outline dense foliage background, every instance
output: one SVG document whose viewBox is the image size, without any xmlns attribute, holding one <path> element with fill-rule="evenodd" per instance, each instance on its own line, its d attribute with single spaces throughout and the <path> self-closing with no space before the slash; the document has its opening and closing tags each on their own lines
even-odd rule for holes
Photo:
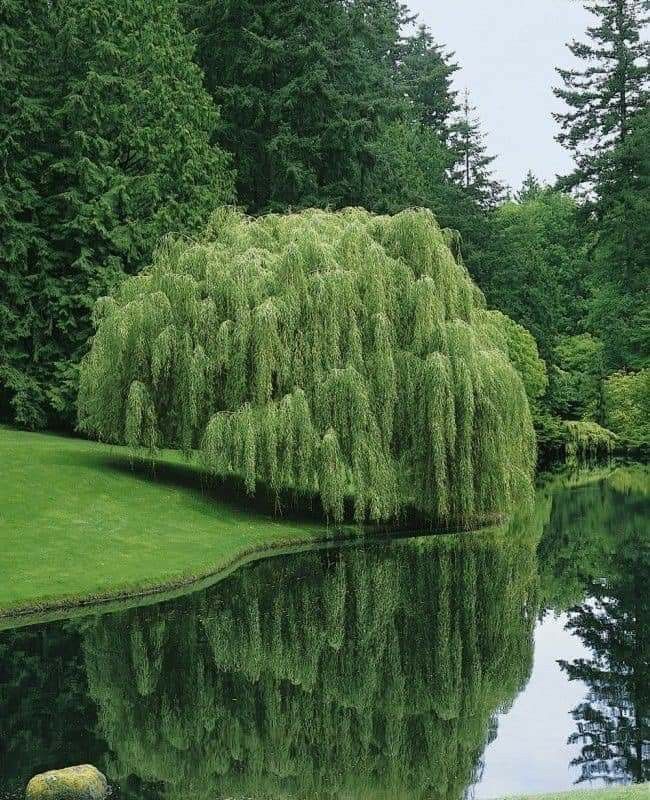
<svg viewBox="0 0 650 800">
<path fill-rule="evenodd" d="M 68 0 L 3 1 L 0 11 L 0 372 L 0 419 L 29 428 L 75 427 L 78 364 L 88 349 L 95 300 L 147 265 L 163 234 L 194 234 L 218 205 L 235 202 L 251 213 L 362 205 L 374 212 L 393 213 L 414 205 L 432 209 L 442 226 L 459 230 L 464 261 L 489 302 L 531 331 L 547 364 L 548 386 L 533 408 L 543 453 L 563 449 L 571 430 L 561 420 L 588 423 L 581 436 L 608 425 L 622 442 L 646 442 L 650 353 L 650 129 L 647 19 L 642 0 L 584 0 L 594 19 L 583 40 L 569 45 L 581 68 L 560 71 L 556 92 L 567 109 L 559 116 L 560 140 L 575 156 L 575 172 L 543 187 L 531 173 L 518 191 L 501 186 L 491 173 L 492 160 L 468 92 L 459 98 L 451 83 L 458 65 L 429 29 L 415 27 L 407 8 L 396 0 L 228 0 Z"/>
</svg>

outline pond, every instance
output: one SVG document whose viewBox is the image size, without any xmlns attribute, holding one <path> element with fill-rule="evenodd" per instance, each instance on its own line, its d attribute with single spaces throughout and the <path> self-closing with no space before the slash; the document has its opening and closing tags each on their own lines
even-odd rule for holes
<svg viewBox="0 0 650 800">
<path fill-rule="evenodd" d="M 20 797 L 29 776 L 49 768 L 90 761 L 107 773 L 116 797 L 132 800 L 215 800 L 219 798 L 431 798 L 453 800 L 565 789 L 574 786 L 650 779 L 650 471 L 639 466 L 580 475 L 539 489 L 534 509 L 519 514 L 508 526 L 470 534 L 371 541 L 264 559 L 244 567 L 212 587 L 176 599 L 131 609 L 0 632 L 0 798 Z"/>
</svg>

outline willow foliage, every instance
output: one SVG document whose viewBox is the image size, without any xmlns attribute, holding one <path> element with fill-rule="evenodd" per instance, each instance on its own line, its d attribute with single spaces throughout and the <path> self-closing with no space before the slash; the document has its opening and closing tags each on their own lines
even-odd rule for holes
<svg viewBox="0 0 650 800">
<path fill-rule="evenodd" d="M 516 498 L 529 489 L 536 450 L 525 387 L 517 370 L 509 319 L 486 310 L 483 297 L 453 253 L 454 236 L 440 228 L 430 212 L 410 209 L 395 216 L 374 216 L 359 208 L 335 213 L 314 210 L 251 220 L 231 210 L 219 210 L 199 242 L 166 242 L 146 272 L 125 282 L 113 298 L 102 300 L 97 309 L 98 328 L 91 351 L 82 368 L 79 408 L 81 428 L 104 440 L 151 448 L 164 446 L 199 452 L 213 473 L 240 475 L 250 493 L 259 481 L 281 492 L 320 496 L 326 516 L 339 522 L 350 507 L 356 520 L 388 521 L 411 509 L 424 518 L 464 524 L 509 510 Z"/>
<path fill-rule="evenodd" d="M 210 589 L 173 602 L 95 618 L 84 624 L 83 645 L 90 694 L 98 706 L 98 728 L 111 750 L 109 779 L 125 786 L 129 775 L 156 785 L 167 800 L 230 798 L 345 798 L 459 800 L 480 772 L 481 755 L 496 727 L 495 713 L 506 709 L 530 676 L 538 592 L 535 546 L 539 533 L 527 527 L 516 536 L 502 528 L 473 537 L 428 537 L 373 549 L 354 548 L 266 560 L 239 571 Z"/>
<path fill-rule="evenodd" d="M 568 464 L 576 465 L 594 460 L 601 456 L 611 455 L 614 449 L 617 438 L 614 433 L 594 422 L 582 420 L 583 421 L 568 421 L 564 423 L 566 434 L 565 453 Z"/>
</svg>

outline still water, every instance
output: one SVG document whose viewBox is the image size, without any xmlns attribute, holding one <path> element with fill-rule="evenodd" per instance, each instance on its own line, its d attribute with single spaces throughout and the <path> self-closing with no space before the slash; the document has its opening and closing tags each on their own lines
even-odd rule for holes
<svg viewBox="0 0 650 800">
<path fill-rule="evenodd" d="M 212 587 L 168 602 L 73 620 L 19 628 L 0 633 L 0 797 L 20 797 L 29 776 L 48 768 L 90 761 L 107 773 L 116 797 L 132 800 L 214 800 L 221 798 L 416 799 L 455 800 L 569 788 L 578 781 L 585 785 L 650 780 L 650 472 L 641 466 L 558 481 L 539 490 L 535 509 L 520 514 L 509 526 L 469 535 L 423 537 L 362 544 L 265 559 L 241 569 Z"/>
</svg>

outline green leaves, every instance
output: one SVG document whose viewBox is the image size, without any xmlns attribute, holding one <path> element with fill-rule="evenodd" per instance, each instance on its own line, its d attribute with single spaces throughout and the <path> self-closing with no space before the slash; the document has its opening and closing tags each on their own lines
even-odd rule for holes
<svg viewBox="0 0 650 800">
<path fill-rule="evenodd" d="M 603 340 L 605 365 L 610 370 L 636 370 L 650 367 L 650 234 L 647 222 L 650 214 L 650 111 L 646 110 L 637 115 L 630 125 L 629 133 L 625 141 L 613 152 L 610 165 L 601 177 L 598 223 L 595 227 L 594 268 L 590 282 L 592 291 L 588 322 Z"/>
<path fill-rule="evenodd" d="M 505 316 L 484 310 L 484 300 L 446 244 L 451 237 L 440 229 L 430 212 L 414 209 L 392 217 L 376 217 L 361 209 L 346 209 L 336 214 L 314 210 L 299 214 L 251 219 L 221 210 L 200 242 L 167 243 L 146 272 L 123 283 L 111 302 L 102 301 L 97 333 L 82 368 L 79 402 L 81 428 L 102 439 L 148 449 L 156 445 L 200 452 L 206 465 L 216 475 L 240 475 L 251 494 L 261 481 L 278 492 L 320 497 L 325 516 L 340 522 L 350 501 L 356 521 L 388 521 L 413 511 L 421 519 L 465 525 L 508 511 L 529 485 L 536 452 L 525 388 L 535 397 L 546 375 L 531 336 Z"/>
<path fill-rule="evenodd" d="M 633 443 L 650 443 L 650 368 L 634 373 L 615 373 L 606 380 L 604 386 L 604 417 L 607 425 L 616 434 Z"/>
<path fill-rule="evenodd" d="M 0 80 L 0 155 L 6 174 L 0 185 L 0 250 L 0 357 L 8 366 L 0 380 L 0 391 L 9 405 L 8 416 L 19 424 L 39 427 L 51 422 L 74 423 L 75 367 L 85 351 L 91 331 L 91 310 L 97 297 L 111 292 L 125 274 L 137 273 L 148 261 L 162 234 L 196 231 L 216 205 L 233 198 L 229 159 L 212 142 L 219 114 L 202 86 L 202 74 L 192 61 L 193 50 L 179 19 L 175 0 L 119 0 L 109 8 L 99 0 L 52 3 L 38 0 L 27 9 L 14 9 L 3 24 L 7 69 Z"/>
<path fill-rule="evenodd" d="M 644 36 L 644 28 L 648 23 L 647 4 L 642 0 L 584 0 L 583 4 L 595 18 L 594 24 L 587 29 L 588 42 L 570 42 L 569 47 L 574 57 L 585 63 L 582 69 L 557 69 L 564 85 L 553 91 L 569 107 L 565 113 L 553 114 L 561 129 L 558 139 L 574 156 L 578 169 L 564 180 L 568 186 L 598 184 L 610 153 L 614 146 L 626 139 L 633 117 L 647 106 L 650 75 L 648 68 L 648 56 L 650 48 Z"/>
</svg>

